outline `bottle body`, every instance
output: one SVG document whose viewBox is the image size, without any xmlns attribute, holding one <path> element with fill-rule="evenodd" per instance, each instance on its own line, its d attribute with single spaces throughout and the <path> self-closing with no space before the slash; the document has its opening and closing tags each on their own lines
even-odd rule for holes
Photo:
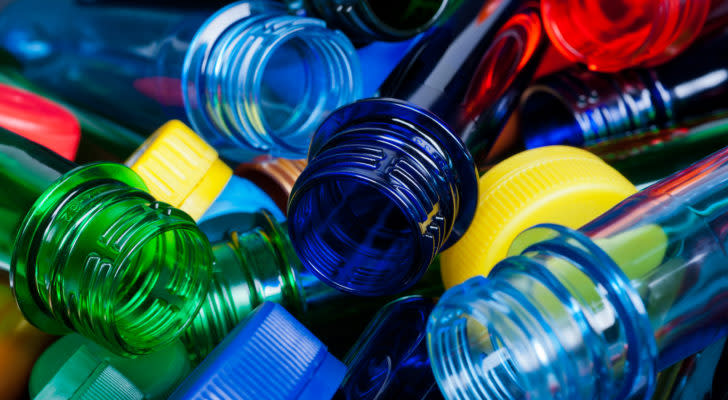
<svg viewBox="0 0 728 400">
<path fill-rule="evenodd" d="M 479 163 L 484 161 L 495 139 L 503 128 L 517 104 L 518 99 L 533 75 L 546 46 L 546 37 L 542 27 L 537 2 L 524 0 L 509 0 L 495 3 L 465 0 L 445 23 L 424 34 L 397 66 L 380 88 L 379 95 L 407 101 L 430 111 L 442 119 L 463 141 Z"/>
<path fill-rule="evenodd" d="M 340 109 L 325 121 L 314 136 L 306 168 L 294 185 L 288 205 L 289 233 L 295 249 L 304 266 L 320 279 L 339 290 L 360 295 L 380 295 L 401 292 L 416 283 L 440 250 L 452 244 L 467 229 L 474 214 L 477 197 L 477 178 L 472 158 L 458 138 L 437 117 L 422 109 L 394 99 L 367 99 Z"/>
<path fill-rule="evenodd" d="M 697 44 L 680 56 L 670 62 L 653 69 L 627 70 L 615 75 L 608 75 L 575 69 L 547 77 L 527 90 L 522 101 L 523 116 L 530 116 L 520 120 L 526 148 L 530 148 L 554 144 L 568 144 L 578 146 L 588 146 L 605 140 L 648 133 L 657 129 L 671 128 L 677 125 L 693 125 L 726 115 L 728 104 L 725 100 L 728 83 L 724 68 L 728 60 L 724 51 L 728 46 L 728 30 Z"/>
<path fill-rule="evenodd" d="M 474 278 L 444 295 L 429 323 L 430 353 L 438 383 L 448 398 L 472 398 L 476 395 L 551 396 L 556 392 L 567 398 L 624 398 L 635 395 L 648 396 L 654 391 L 655 373 L 701 350 L 726 334 L 728 327 L 721 316 L 728 305 L 724 298 L 728 260 L 724 249 L 728 163 L 728 150 L 724 149 L 696 164 L 634 195 L 577 231 L 554 225 L 541 225 L 526 231 L 512 244 L 510 257 L 498 264 L 488 278 Z M 548 349 L 537 361 L 519 345 L 525 340 Z M 465 365 L 475 357 L 480 357 L 489 367 L 479 373 Z M 452 352 L 465 357 L 463 363 L 452 366 L 444 364 L 445 357 L 454 357 Z M 473 344 L 456 347 L 464 336 Z M 510 307 L 514 312 L 504 312 L 504 307 Z"/>
<path fill-rule="evenodd" d="M 31 80 L 71 97 L 77 103 L 150 132 L 171 117 L 185 120 L 228 158 L 238 161 L 247 160 L 260 153 L 302 157 L 311 134 L 326 113 L 361 96 L 360 71 L 353 47 L 343 34 L 327 29 L 322 21 L 287 15 L 284 5 L 266 0 L 235 3 L 212 15 L 189 10 L 80 5 L 69 0 L 61 2 L 52 12 L 34 14 L 35 21 L 28 21 L 26 14 L 43 6 L 34 1 L 19 2 L 3 10 L 0 16 L 3 22 L 2 43 L 22 63 L 24 72 Z M 65 23 L 71 16 L 80 22 L 70 25 Z M 291 84 L 282 86 L 282 77 Z M 137 29 L 142 22 L 148 29 Z"/>
<path fill-rule="evenodd" d="M 425 400 L 443 399 L 437 386 L 428 360 L 425 329 L 428 317 L 436 301 L 430 298 L 412 296 L 402 298 L 385 305 L 374 317 L 344 360 L 348 371 L 334 399 L 348 400 L 395 399 L 415 398 Z"/>
</svg>

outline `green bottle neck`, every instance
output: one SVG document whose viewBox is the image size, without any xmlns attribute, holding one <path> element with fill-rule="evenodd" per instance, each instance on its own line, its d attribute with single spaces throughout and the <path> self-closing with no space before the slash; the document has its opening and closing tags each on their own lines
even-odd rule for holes
<svg viewBox="0 0 728 400">
<path fill-rule="evenodd" d="M 75 167 L 75 164 L 35 143 L 11 132 L 0 128 L 0 186 L 6 195 L 0 197 L 0 217 L 3 223 L 0 229 L 0 270 L 9 271 L 12 252 L 15 239 L 19 228 L 24 218 L 36 201 L 47 188 L 61 176 Z"/>
</svg>

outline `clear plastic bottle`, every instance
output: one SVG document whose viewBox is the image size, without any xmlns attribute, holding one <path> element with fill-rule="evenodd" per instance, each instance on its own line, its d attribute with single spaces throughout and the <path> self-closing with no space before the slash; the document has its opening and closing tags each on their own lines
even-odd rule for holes
<svg viewBox="0 0 728 400">
<path fill-rule="evenodd" d="M 22 63 L 24 74 L 31 80 L 103 115 L 137 127 L 143 132 L 151 132 L 171 117 L 182 118 L 229 159 L 245 161 L 260 153 L 302 158 L 305 154 L 311 134 L 329 112 L 361 97 L 361 72 L 354 48 L 344 34 L 326 28 L 324 22 L 316 19 L 288 15 L 285 5 L 267 0 L 237 2 L 212 15 L 188 9 L 167 9 L 82 5 L 70 0 L 57 0 L 51 8 L 44 0 L 16 1 L 0 12 L 0 43 Z"/>
</svg>

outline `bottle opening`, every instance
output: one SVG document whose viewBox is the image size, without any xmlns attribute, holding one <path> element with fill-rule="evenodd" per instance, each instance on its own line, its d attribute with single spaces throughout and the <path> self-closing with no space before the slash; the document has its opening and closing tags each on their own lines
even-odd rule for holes
<svg viewBox="0 0 728 400">
<path fill-rule="evenodd" d="M 397 0 L 393 1 L 381 0 L 369 0 L 367 2 L 372 13 L 382 22 L 394 30 L 405 31 L 420 31 L 425 29 L 431 25 L 439 16 L 450 0 L 433 1 L 421 0 Z"/>
<path fill-rule="evenodd" d="M 298 205 L 291 210 L 290 219 L 297 222 L 289 225 L 293 241 L 298 240 L 302 258 L 312 272 L 338 289 L 345 291 L 355 291 L 359 294 L 379 294 L 382 289 L 399 291 L 401 286 L 412 280 L 418 272 L 408 266 L 419 264 L 415 258 L 418 251 L 413 248 L 419 241 L 419 231 L 413 219 L 408 217 L 398 206 L 396 201 L 383 192 L 380 188 L 360 180 L 335 177 L 325 179 L 298 194 Z"/>
</svg>

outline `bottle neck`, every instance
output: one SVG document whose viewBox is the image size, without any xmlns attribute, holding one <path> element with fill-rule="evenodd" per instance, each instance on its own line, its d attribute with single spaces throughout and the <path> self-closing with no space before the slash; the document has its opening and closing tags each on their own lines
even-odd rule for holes
<svg viewBox="0 0 728 400">
<path fill-rule="evenodd" d="M 327 29 L 323 21 L 290 15 L 283 4 L 270 1 L 252 1 L 234 4 L 222 10 L 207 20 L 196 34 L 185 59 L 182 88 L 187 115 L 194 128 L 225 156 L 237 161 L 247 161 L 253 155 L 268 153 L 289 158 L 301 158 L 305 156 L 311 134 L 328 112 L 361 97 L 361 73 L 354 49 L 344 34 Z"/>
<path fill-rule="evenodd" d="M 8 131 L 2 130 L 0 134 L 0 186 L 7 195 L 0 197 L 0 210 L 4 222 L 0 231 L 0 270 L 9 271 L 12 252 L 17 234 L 23 220 L 34 204 L 45 190 L 62 175 L 75 167 L 73 163 L 60 156 L 29 140 Z"/>
</svg>

